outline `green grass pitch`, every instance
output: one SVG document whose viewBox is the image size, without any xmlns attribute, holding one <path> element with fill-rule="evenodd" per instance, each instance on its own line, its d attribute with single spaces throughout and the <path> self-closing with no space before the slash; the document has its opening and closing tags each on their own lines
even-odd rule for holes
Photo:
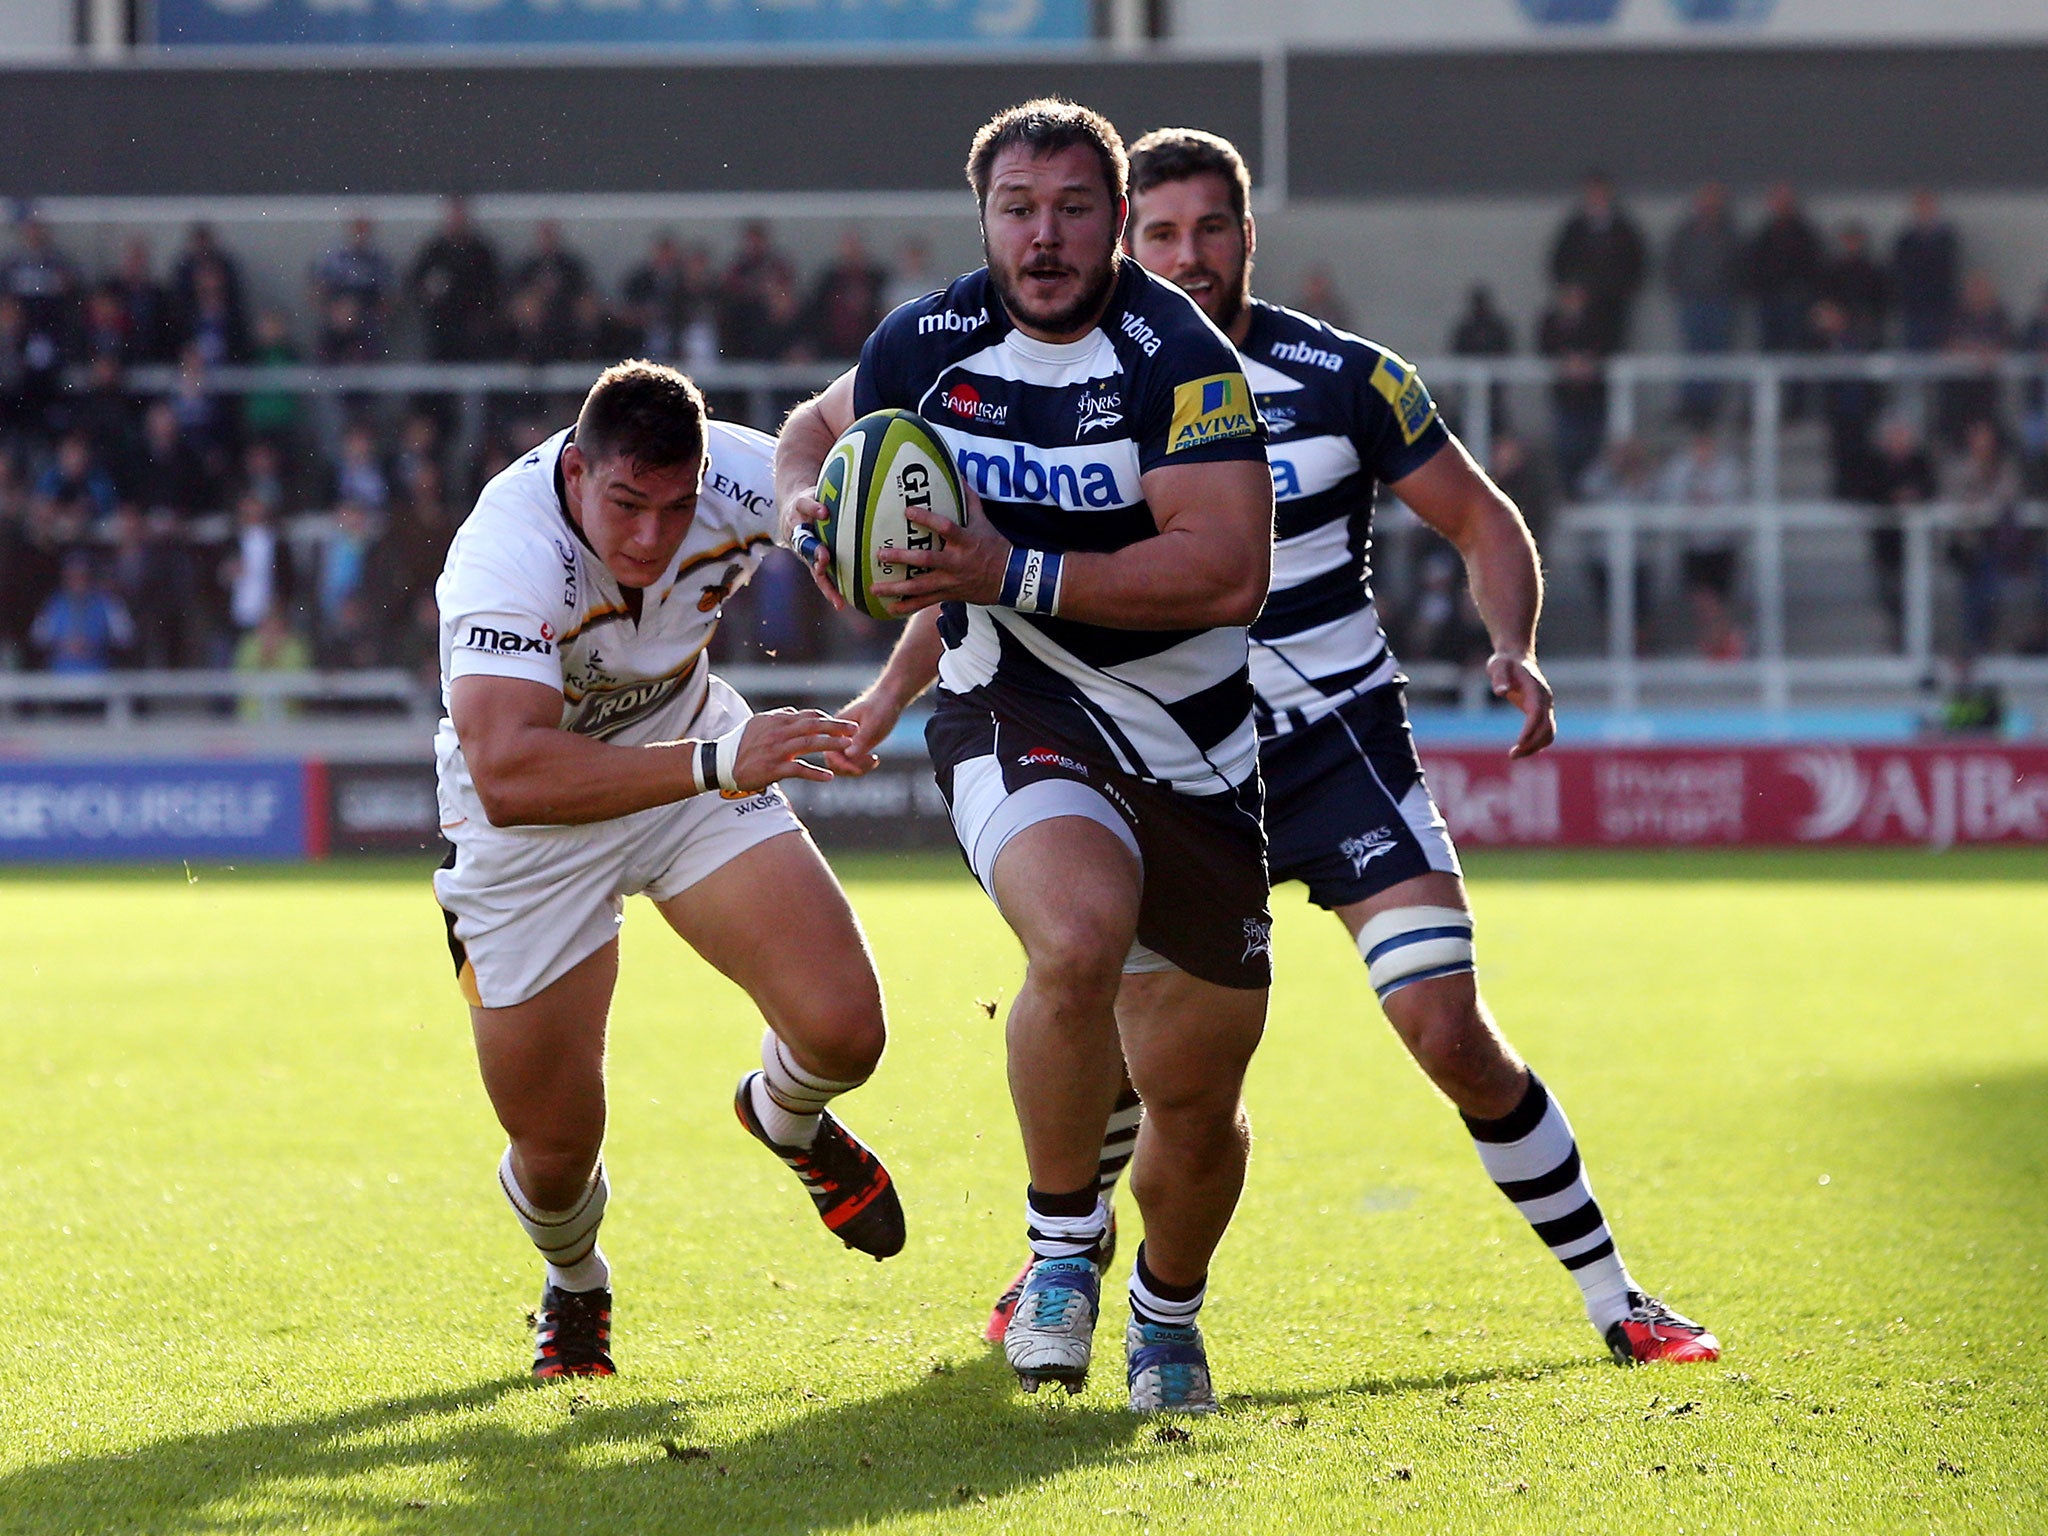
<svg viewBox="0 0 2048 1536">
<path fill-rule="evenodd" d="M 8 1306 L 0 1362 L 0 1531 L 731 1531 L 2048 1530 L 2048 859 L 2019 854 L 1487 857 L 1474 861 L 1483 979 L 1498 1015 L 1574 1116 L 1593 1179 L 1636 1273 L 1723 1337 L 1722 1363 L 1621 1372 L 1607 1363 L 1567 1279 L 1483 1177 L 1457 1122 L 1400 1053 L 1336 924 L 1282 891 L 1272 1021 L 1247 1091 L 1258 1136 L 1249 1191 L 1215 1269 L 1207 1323 L 1225 1414 L 1181 1428 L 1134 1420 L 1122 1407 L 1120 1296 L 1109 1308 L 1096 1380 L 1079 1399 L 1021 1398 L 977 1329 L 1020 1254 L 1021 1163 L 987 1006 L 1015 993 L 1020 959 L 988 906 L 951 861 L 846 865 L 889 992 L 893 1041 L 881 1075 L 845 1111 L 897 1170 L 912 1227 L 908 1252 L 880 1268 L 827 1239 L 793 1181 L 733 1124 L 727 1100 L 759 1040 L 753 1012 L 635 903 L 614 1019 L 611 1162 L 619 1379 L 536 1390 L 524 1381 L 537 1267 L 492 1185 L 501 1139 L 482 1094 L 423 870 L 8 876 L 0 880 L 0 1135 Z"/>
</svg>

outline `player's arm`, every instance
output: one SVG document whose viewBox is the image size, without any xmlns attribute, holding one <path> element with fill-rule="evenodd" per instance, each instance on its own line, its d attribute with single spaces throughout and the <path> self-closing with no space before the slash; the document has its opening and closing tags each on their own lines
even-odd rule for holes
<svg viewBox="0 0 2048 1536">
<path fill-rule="evenodd" d="M 854 421 L 854 388 L 857 369 L 849 369 L 818 395 L 792 409 L 777 439 L 773 470 L 778 521 L 777 536 L 783 547 L 796 551 L 797 529 L 803 525 L 815 525 L 825 512 L 815 495 L 817 480 L 832 446 Z M 831 581 L 829 555 L 820 547 L 808 562 L 814 581 L 836 609 L 844 610 L 846 602 Z"/>
<path fill-rule="evenodd" d="M 1527 757 L 1551 745 L 1556 733 L 1551 690 L 1535 658 L 1536 633 L 1542 600 L 1542 580 L 1535 544 L 1518 509 L 1473 460 L 1455 436 L 1420 467 L 1389 486 L 1422 520 L 1457 547 L 1467 571 L 1473 597 L 1492 644 L 1487 673 L 1493 692 L 1522 710 L 1526 721 L 1510 756 Z"/>
<path fill-rule="evenodd" d="M 481 803 L 493 826 L 568 825 L 608 820 L 721 788 L 756 791 L 784 778 L 831 779 L 831 771 L 800 761 L 802 755 L 843 747 L 855 726 L 811 710 L 778 710 L 752 716 L 743 726 L 714 741 L 690 740 L 622 747 L 561 729 L 561 692 L 523 678 L 473 674 L 455 677 L 450 689 L 450 714 Z"/>
<path fill-rule="evenodd" d="M 824 762 L 836 773 L 859 776 L 879 765 L 878 747 L 894 729 L 904 710 L 936 681 L 943 644 L 937 629 L 938 609 L 930 608 L 917 613 L 906 623 L 883 670 L 869 687 L 839 711 L 839 718 L 855 723 L 855 736 L 838 749 L 825 751 Z"/>
<path fill-rule="evenodd" d="M 1270 586 L 1274 491 L 1269 467 L 1263 457 L 1160 466 L 1144 473 L 1140 482 L 1159 534 L 1112 552 L 1070 552 L 1058 557 L 1057 574 L 1044 582 L 1057 590 L 1028 611 L 1051 611 L 1063 618 L 1110 628 L 1150 630 L 1189 629 L 1248 624 L 1256 617 Z M 943 534 L 944 548 L 904 553 L 902 564 L 920 566 L 923 573 L 872 587 L 901 613 L 914 613 L 947 600 L 1021 607 L 1007 588 L 1015 585 L 1014 546 L 981 517 L 960 529 L 912 510 L 912 519 Z"/>
</svg>

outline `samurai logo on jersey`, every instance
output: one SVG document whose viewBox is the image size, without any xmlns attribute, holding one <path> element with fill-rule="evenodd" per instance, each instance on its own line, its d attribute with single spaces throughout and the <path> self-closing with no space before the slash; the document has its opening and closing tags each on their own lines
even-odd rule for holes
<svg viewBox="0 0 2048 1536">
<path fill-rule="evenodd" d="M 1009 406 L 984 400 L 979 390 L 971 382 L 961 381 L 948 386 L 938 395 L 938 403 L 945 410 L 966 420 L 993 426 L 1002 426 L 1009 416 Z"/>
<path fill-rule="evenodd" d="M 540 636 L 529 636 L 491 626 L 472 624 L 461 648 L 504 655 L 531 653 L 546 655 L 553 654 L 553 634 L 550 626 L 544 624 Z"/>
<path fill-rule="evenodd" d="M 1217 374 L 1175 386 L 1174 409 L 1166 450 L 1168 454 L 1220 441 L 1257 435 L 1258 427 L 1249 386 L 1241 373 Z"/>
<path fill-rule="evenodd" d="M 1405 441 L 1414 444 L 1436 417 L 1436 407 L 1416 371 L 1401 358 L 1390 352 L 1382 355 L 1371 376 L 1370 382 L 1392 407 Z"/>
</svg>

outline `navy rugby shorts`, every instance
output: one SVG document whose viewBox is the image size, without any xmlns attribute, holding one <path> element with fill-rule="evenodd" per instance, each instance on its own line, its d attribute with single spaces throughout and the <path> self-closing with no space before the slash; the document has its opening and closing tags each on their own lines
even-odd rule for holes
<svg viewBox="0 0 2048 1536">
<path fill-rule="evenodd" d="M 1401 882 L 1434 871 L 1458 874 L 1459 861 L 1444 821 L 1430 795 L 1416 751 L 1400 684 L 1390 684 L 1354 698 L 1306 728 L 1262 741 L 1260 759 L 1266 790 L 1266 819 L 1272 880 L 1302 880 L 1314 904 L 1332 909 L 1368 899 Z"/>
<path fill-rule="evenodd" d="M 987 891 L 997 857 L 1011 836 L 1038 822 L 1072 814 L 1094 820 L 1118 836 L 1139 860 L 1143 885 L 1136 940 L 1124 964 L 1126 973 L 1177 969 L 1219 985 L 1241 989 L 1266 988 L 1272 976 L 1267 874 L 1257 775 L 1228 793 L 1188 795 L 1124 773 L 1086 750 L 1005 719 L 980 704 L 943 692 L 925 733 L 937 780 L 949 808 L 963 857 Z"/>
</svg>

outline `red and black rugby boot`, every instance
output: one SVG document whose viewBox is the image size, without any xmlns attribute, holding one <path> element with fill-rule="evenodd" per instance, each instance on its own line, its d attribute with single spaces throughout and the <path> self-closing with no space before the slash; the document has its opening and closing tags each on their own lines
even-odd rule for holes
<svg viewBox="0 0 2048 1536">
<path fill-rule="evenodd" d="M 1605 1339 L 1617 1364 L 1624 1366 L 1660 1361 L 1678 1363 L 1714 1361 L 1721 1356 L 1719 1341 L 1704 1327 L 1672 1311 L 1659 1299 L 1632 1291 L 1630 1314 L 1607 1329 Z"/>
<path fill-rule="evenodd" d="M 550 1284 L 545 1287 L 539 1310 L 535 1315 L 536 1354 L 532 1370 L 533 1378 L 544 1381 L 570 1377 L 602 1377 L 617 1374 L 609 1350 L 612 1297 L 610 1290 L 568 1291 Z"/>
<path fill-rule="evenodd" d="M 735 1095 L 734 1110 L 743 1127 L 795 1172 L 812 1199 L 825 1226 L 844 1243 L 881 1261 L 900 1252 L 905 1244 L 905 1218 L 891 1176 L 878 1158 L 826 1111 L 820 1111 L 817 1135 L 809 1148 L 779 1144 L 770 1138 L 752 1107 L 751 1088 L 758 1071 L 743 1076 Z"/>
</svg>

